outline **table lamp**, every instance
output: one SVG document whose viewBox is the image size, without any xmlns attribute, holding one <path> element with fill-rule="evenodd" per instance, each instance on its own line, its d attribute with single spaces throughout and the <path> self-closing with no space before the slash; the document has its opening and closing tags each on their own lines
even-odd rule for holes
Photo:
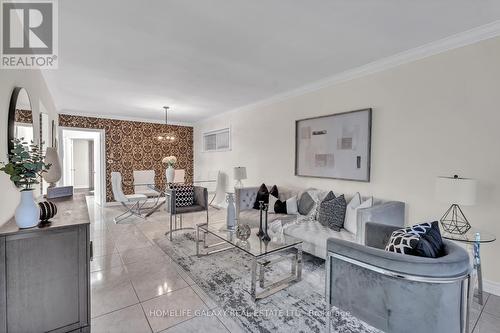
<svg viewBox="0 0 500 333">
<path fill-rule="evenodd" d="M 436 181 L 436 198 L 440 201 L 451 205 L 440 220 L 442 226 L 445 231 L 454 234 L 465 234 L 471 227 L 460 206 L 458 205 L 474 205 L 476 201 L 476 191 L 477 183 L 475 179 L 460 178 L 457 174 L 452 177 L 438 177 Z"/>
<path fill-rule="evenodd" d="M 242 180 L 247 179 L 246 167 L 234 167 L 234 179 L 236 180 L 235 187 L 236 188 L 242 188 L 243 186 Z"/>
</svg>

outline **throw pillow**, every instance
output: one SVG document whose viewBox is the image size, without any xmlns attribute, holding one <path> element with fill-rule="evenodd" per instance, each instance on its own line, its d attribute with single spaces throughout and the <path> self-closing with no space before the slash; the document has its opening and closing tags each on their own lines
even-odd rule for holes
<svg viewBox="0 0 500 333">
<path fill-rule="evenodd" d="M 331 228 L 332 230 L 339 231 L 343 227 L 345 216 L 346 206 L 347 204 L 344 195 L 337 197 L 330 191 L 323 201 L 321 203 L 319 209 L 318 218 L 318 222 L 324 226 Z"/>
<path fill-rule="evenodd" d="M 278 200 L 275 201 L 274 208 L 274 212 L 276 213 L 294 215 L 298 214 L 297 199 L 296 195 L 284 201 Z"/>
<path fill-rule="evenodd" d="M 286 200 L 286 208 L 287 214 L 294 215 L 298 214 L 297 197 L 295 196 L 292 197 Z"/>
<path fill-rule="evenodd" d="M 185 207 L 192 206 L 194 202 L 194 187 L 191 185 L 173 185 L 171 188 L 176 191 L 175 192 L 175 203 L 176 207 Z"/>
<path fill-rule="evenodd" d="M 263 183 L 258 190 L 255 202 L 254 203 L 253 208 L 259 210 L 259 201 L 264 201 L 264 203 L 268 203 L 269 201 L 269 192 L 266 185 Z"/>
<path fill-rule="evenodd" d="M 373 203 L 373 199 L 372 197 L 361 203 L 361 197 L 359 193 L 356 194 L 347 206 L 346 211 L 344 226 L 346 230 L 354 234 L 358 233 L 357 232 L 357 214 L 359 209 L 367 208 L 372 207 Z"/>
<path fill-rule="evenodd" d="M 436 258 L 442 256 L 444 247 L 439 228 L 438 221 L 423 223 L 402 229 L 399 229 L 393 232 L 386 246 L 386 251 L 423 257 Z"/>
<path fill-rule="evenodd" d="M 274 208 L 275 213 L 283 214 L 287 214 L 287 208 L 286 201 L 277 200 L 275 203 Z"/>
<path fill-rule="evenodd" d="M 315 203 L 313 199 L 310 194 L 306 191 L 301 196 L 298 205 L 298 212 L 302 215 L 308 215 L 314 207 Z"/>
<path fill-rule="evenodd" d="M 269 194 L 275 196 L 277 198 L 279 198 L 279 193 L 278 189 L 276 185 L 273 185 L 273 186 L 269 192 Z"/>
<path fill-rule="evenodd" d="M 275 213 L 275 205 L 277 201 L 279 201 L 278 197 L 270 193 L 269 197 L 269 201 L 268 212 L 271 213 Z"/>
</svg>

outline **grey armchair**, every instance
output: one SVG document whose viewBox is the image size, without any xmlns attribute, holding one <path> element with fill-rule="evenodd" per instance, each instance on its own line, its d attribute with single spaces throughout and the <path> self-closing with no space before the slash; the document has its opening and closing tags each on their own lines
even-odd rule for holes
<svg viewBox="0 0 500 333">
<path fill-rule="evenodd" d="M 176 189 L 167 189 L 165 192 L 165 197 L 166 209 L 170 216 L 170 230 L 164 234 L 169 236 L 172 241 L 172 233 L 181 230 L 194 229 L 194 227 L 183 227 L 182 223 L 182 218 L 183 214 L 206 211 L 206 222 L 208 225 L 208 206 L 209 208 L 208 199 L 208 193 L 207 188 L 199 186 L 193 186 L 194 190 L 194 196 L 193 205 L 189 206 L 182 207 L 178 207 L 176 204 L 177 201 L 176 196 Z M 177 217 L 179 214 L 180 219 L 179 227 L 177 227 Z"/>
<path fill-rule="evenodd" d="M 386 332 L 411 332 L 415 333 L 444 332 L 468 332 L 468 315 L 470 296 L 470 280 L 471 266 L 468 252 L 452 242 L 445 241 L 445 255 L 439 258 L 425 258 L 388 252 L 383 249 L 391 234 L 398 227 L 370 222 L 366 224 L 365 245 L 331 238 L 327 240 L 327 261 L 326 298 L 329 310 L 334 306 L 351 314 L 369 324 Z"/>
</svg>

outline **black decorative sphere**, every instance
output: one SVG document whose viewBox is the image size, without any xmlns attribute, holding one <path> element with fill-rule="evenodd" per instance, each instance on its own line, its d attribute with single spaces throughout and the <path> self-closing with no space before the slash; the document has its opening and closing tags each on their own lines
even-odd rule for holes
<svg viewBox="0 0 500 333">
<path fill-rule="evenodd" d="M 40 219 L 42 222 L 46 222 L 57 214 L 57 208 L 55 204 L 51 202 L 47 201 L 43 201 L 38 204 L 40 209 Z"/>
</svg>

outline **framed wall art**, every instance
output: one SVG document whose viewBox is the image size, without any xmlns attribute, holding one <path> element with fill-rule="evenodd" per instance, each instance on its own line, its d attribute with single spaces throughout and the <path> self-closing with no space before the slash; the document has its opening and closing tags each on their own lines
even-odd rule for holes
<svg viewBox="0 0 500 333">
<path fill-rule="evenodd" d="M 370 180 L 371 127 L 372 119 L 372 108 L 359 110 L 299 120 L 296 121 L 296 130 L 295 175 L 300 176 L 330 178 L 369 182 Z"/>
</svg>

